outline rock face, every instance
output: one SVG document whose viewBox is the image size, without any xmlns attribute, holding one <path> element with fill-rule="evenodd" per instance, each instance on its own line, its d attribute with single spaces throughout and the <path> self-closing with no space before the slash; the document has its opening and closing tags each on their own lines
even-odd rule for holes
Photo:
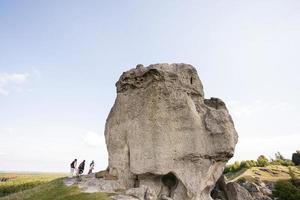
<svg viewBox="0 0 300 200">
<path fill-rule="evenodd" d="M 237 136 L 232 119 L 227 110 L 224 102 L 217 98 L 205 99 L 202 84 L 194 67 L 187 64 L 157 64 L 146 67 L 139 65 L 135 68 L 123 73 L 116 85 L 117 89 L 117 97 L 106 122 L 105 134 L 109 158 L 109 174 L 118 178 L 119 183 L 128 189 L 133 188 L 150 188 L 155 199 L 192 200 L 211 200 L 210 193 L 221 174 L 226 163 L 233 155 L 235 146 L 237 142 Z"/>
</svg>

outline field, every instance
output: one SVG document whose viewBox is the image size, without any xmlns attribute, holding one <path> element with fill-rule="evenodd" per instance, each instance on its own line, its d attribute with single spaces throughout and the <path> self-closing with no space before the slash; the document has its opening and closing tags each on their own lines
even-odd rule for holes
<svg viewBox="0 0 300 200">
<path fill-rule="evenodd" d="M 65 174 L 53 173 L 0 173 L 0 181 L 1 179 L 0 186 L 0 197 L 1 197 L 14 193 L 28 189 L 32 188 L 39 185 L 43 184 L 58 178 L 61 177 L 65 176 Z"/>
<path fill-rule="evenodd" d="M 108 200 L 109 198 L 107 194 L 101 193 L 81 193 L 77 186 L 73 186 L 69 187 L 65 186 L 63 182 L 63 178 L 66 174 L 44 173 L 0 173 L 0 180 L 3 180 L 0 183 L 0 200 L 55 200 L 53 199 L 62 200 L 66 200 L 70 199 L 83 200 Z"/>
</svg>

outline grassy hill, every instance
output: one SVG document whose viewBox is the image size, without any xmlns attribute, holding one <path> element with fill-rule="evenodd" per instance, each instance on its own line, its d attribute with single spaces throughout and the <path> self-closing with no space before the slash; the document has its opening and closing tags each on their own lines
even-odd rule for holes
<svg viewBox="0 0 300 200">
<path fill-rule="evenodd" d="M 0 173 L 0 197 L 6 196 L 6 195 L 17 192 L 32 188 L 37 186 L 48 182 L 61 177 L 65 176 L 65 174 L 59 173 Z"/>
<path fill-rule="evenodd" d="M 256 179 L 260 179 L 261 181 L 270 182 L 276 182 L 280 180 L 287 180 L 291 179 L 291 174 L 290 176 L 291 170 L 295 176 L 295 178 L 300 179 L 300 166 L 288 166 L 290 167 L 279 165 L 268 165 L 270 166 L 262 167 L 253 167 L 249 169 L 241 169 L 240 171 L 227 173 L 226 176 L 227 177 L 229 181 L 236 181 L 241 178 L 244 178 L 249 181 L 252 181 Z"/>
<path fill-rule="evenodd" d="M 82 193 L 76 185 L 68 187 L 63 183 L 63 178 L 60 178 L 65 174 L 51 174 L 47 173 L 43 174 L 21 174 L 1 173 L 0 178 L 10 178 L 4 182 L 0 182 L 0 193 L 2 193 L 2 197 L 0 197 L 0 200 L 63 200 L 75 200 L 109 200 L 109 195 L 104 193 Z"/>
<path fill-rule="evenodd" d="M 269 164 L 268 166 L 262 167 L 238 168 L 236 170 L 226 173 L 225 175 L 229 181 L 237 181 L 243 186 L 253 195 L 255 195 L 255 188 L 253 191 L 253 185 L 256 185 L 262 193 L 268 191 L 266 188 L 272 191 L 272 194 L 267 192 L 268 196 L 270 196 L 279 200 L 300 200 L 300 166 L 288 166 Z"/>
</svg>

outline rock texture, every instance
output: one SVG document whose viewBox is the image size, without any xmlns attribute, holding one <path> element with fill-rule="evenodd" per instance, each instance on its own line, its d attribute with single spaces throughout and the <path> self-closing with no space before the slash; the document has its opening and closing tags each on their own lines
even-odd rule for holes
<svg viewBox="0 0 300 200">
<path fill-rule="evenodd" d="M 226 185 L 226 190 L 227 198 L 230 200 L 254 200 L 254 199 L 248 191 L 237 183 L 233 182 L 231 182 Z"/>
<path fill-rule="evenodd" d="M 76 185 L 84 192 L 89 193 L 97 192 L 116 193 L 119 191 L 125 191 L 126 189 L 125 187 L 120 184 L 117 180 L 111 180 L 96 178 L 94 173 L 89 175 L 87 175 L 78 177 L 66 178 L 64 181 L 64 182 L 67 186 Z"/>
<path fill-rule="evenodd" d="M 272 191 L 268 188 L 265 186 L 267 185 L 262 182 L 258 183 L 249 182 L 247 181 L 243 181 L 239 183 L 242 187 L 243 187 L 250 193 L 254 200 L 271 200 L 270 196 L 272 195 Z"/>
<path fill-rule="evenodd" d="M 128 195 L 128 198 L 146 199 L 146 195 L 142 198 L 137 190 L 151 189 L 151 199 L 196 200 L 211 200 L 210 193 L 218 179 L 221 175 L 226 162 L 233 156 L 235 146 L 237 142 L 237 136 L 232 119 L 227 110 L 223 101 L 217 98 L 205 99 L 202 84 L 194 67 L 187 64 L 157 64 L 146 67 L 139 65 L 135 68 L 123 73 L 116 85 L 117 89 L 117 97 L 106 122 L 105 134 L 109 158 L 108 174 L 118 178 L 118 182 L 127 189 L 134 188 L 140 188 L 134 191 L 136 196 Z M 119 199 L 125 199 L 124 194 Z"/>
<path fill-rule="evenodd" d="M 265 183 L 258 181 L 257 180 L 258 183 L 249 182 L 245 180 L 241 180 L 236 182 L 227 182 L 225 177 L 223 174 L 217 182 L 216 185 L 211 194 L 214 200 L 273 200 L 268 196 L 272 196 L 272 191 L 269 189 Z"/>
</svg>

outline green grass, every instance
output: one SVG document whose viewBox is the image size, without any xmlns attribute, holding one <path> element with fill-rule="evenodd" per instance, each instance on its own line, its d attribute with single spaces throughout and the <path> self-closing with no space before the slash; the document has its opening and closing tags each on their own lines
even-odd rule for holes
<svg viewBox="0 0 300 200">
<path fill-rule="evenodd" d="M 23 191 L 0 198 L 0 200 L 110 200 L 109 195 L 105 193 L 85 193 L 81 192 L 77 186 L 75 185 L 67 187 L 63 182 L 63 178 L 59 178 L 44 184 L 34 187 L 34 188 Z"/>
<path fill-rule="evenodd" d="M 65 176 L 65 174 L 59 173 L 0 173 L 0 179 L 6 179 L 8 180 L 4 182 L 0 182 L 0 197 L 1 197 L 14 193 L 36 187 L 37 186 L 48 182 L 58 178 L 61 177 Z"/>
<path fill-rule="evenodd" d="M 298 187 L 292 184 L 292 182 L 288 181 L 278 181 L 275 186 L 275 190 L 272 194 L 280 200 L 299 200 L 300 198 L 300 189 L 299 185 Z"/>
</svg>

